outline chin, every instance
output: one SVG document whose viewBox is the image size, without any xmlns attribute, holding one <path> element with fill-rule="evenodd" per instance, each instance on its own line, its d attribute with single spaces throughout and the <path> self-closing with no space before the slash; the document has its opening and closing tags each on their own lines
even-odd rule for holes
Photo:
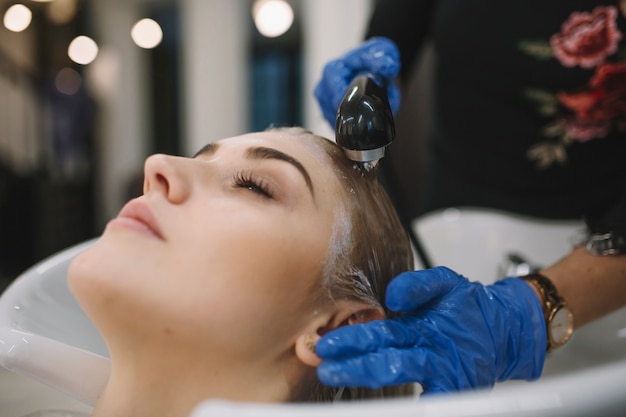
<svg viewBox="0 0 626 417">
<path fill-rule="evenodd" d="M 128 271 L 129 260 L 123 260 L 120 256 L 120 249 L 113 251 L 104 239 L 101 239 L 75 257 L 70 264 L 68 270 L 68 286 L 75 297 L 88 314 L 92 307 L 102 303 L 106 303 L 108 298 L 121 289 L 114 288 L 125 280 L 124 272 Z M 131 257 L 127 254 L 126 259 Z"/>
</svg>

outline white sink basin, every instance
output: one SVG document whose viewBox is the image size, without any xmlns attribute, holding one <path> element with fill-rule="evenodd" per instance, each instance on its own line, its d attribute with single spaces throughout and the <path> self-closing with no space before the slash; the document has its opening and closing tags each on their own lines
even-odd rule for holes
<svg viewBox="0 0 626 417">
<path fill-rule="evenodd" d="M 67 269 L 70 261 L 74 256 L 94 241 L 89 241 L 67 249 L 43 261 L 27 270 L 6 289 L 0 298 L 0 365 L 19 374 L 31 377 L 90 405 L 94 405 L 108 377 L 109 369 L 108 353 L 105 344 L 97 330 L 82 310 L 69 290 L 66 279 Z"/>
</svg>

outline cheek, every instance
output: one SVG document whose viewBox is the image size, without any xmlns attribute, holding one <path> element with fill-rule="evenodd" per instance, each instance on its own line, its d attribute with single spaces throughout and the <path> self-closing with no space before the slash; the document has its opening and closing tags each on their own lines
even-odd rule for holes
<svg viewBox="0 0 626 417">
<path fill-rule="evenodd" d="M 301 213 L 266 213 L 254 211 L 238 210 L 236 218 L 221 216 L 221 221 L 208 221 L 186 231 L 175 244 L 178 259 L 173 259 L 173 263 L 184 265 L 190 271 L 210 273 L 217 280 L 220 275 L 246 277 L 240 282 L 232 282 L 232 285 L 270 288 L 273 284 L 282 285 L 281 278 L 289 280 L 296 279 L 299 274 L 305 271 L 322 271 L 327 254 L 332 228 L 327 219 L 311 212 Z"/>
<path fill-rule="evenodd" d="M 327 239 L 315 237 L 311 230 L 294 225 L 278 228 L 262 229 L 241 221 L 241 228 L 214 230 L 213 237 L 193 249 L 179 252 L 181 261 L 176 264 L 185 266 L 180 269 L 176 303 L 181 306 L 180 314 L 191 313 L 200 320 L 187 321 L 190 327 L 196 326 L 220 339 L 225 344 L 248 340 L 257 344 L 275 343 L 277 339 L 289 337 L 315 309 L 314 304 L 321 290 L 320 284 L 328 243 Z"/>
<path fill-rule="evenodd" d="M 191 270 L 185 279 L 181 279 L 175 300 L 166 307 L 168 311 L 162 311 L 167 321 L 181 336 L 205 345 L 213 351 L 227 351 L 232 356 L 256 355 L 261 351 L 271 350 L 279 346 L 287 346 L 292 340 L 315 309 L 311 288 L 319 281 L 317 271 L 302 269 L 297 272 L 282 265 L 271 266 L 266 263 L 253 270 L 240 264 L 223 271 L 216 267 L 209 273 L 199 273 Z"/>
<path fill-rule="evenodd" d="M 181 251 L 179 257 L 171 263 L 179 265 L 178 285 L 189 297 L 210 298 L 213 305 L 229 308 L 229 303 L 234 304 L 236 308 L 245 310 L 252 307 L 269 309 L 278 303 L 282 306 L 289 304 L 291 297 L 305 298 L 319 281 L 324 265 L 326 246 L 310 239 L 301 239 L 268 230 L 267 233 L 253 234 L 249 228 L 241 234 L 231 230 L 225 233 L 219 238 L 202 246 L 201 250 Z"/>
</svg>

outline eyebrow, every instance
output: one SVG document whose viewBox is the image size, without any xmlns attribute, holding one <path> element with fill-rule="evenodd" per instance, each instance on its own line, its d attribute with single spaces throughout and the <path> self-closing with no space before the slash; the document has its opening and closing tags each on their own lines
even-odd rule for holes
<svg viewBox="0 0 626 417">
<path fill-rule="evenodd" d="M 247 159 L 271 159 L 283 161 L 288 163 L 295 167 L 301 174 L 306 183 L 306 184 L 310 191 L 312 196 L 314 196 L 314 190 L 311 178 L 305 167 L 295 158 L 283 152 L 273 148 L 263 147 L 251 147 L 247 149 L 245 154 Z M 194 158 L 201 155 L 211 155 L 215 153 L 219 147 L 219 143 L 215 142 L 211 142 L 206 145 L 197 152 L 194 156 Z"/>
</svg>

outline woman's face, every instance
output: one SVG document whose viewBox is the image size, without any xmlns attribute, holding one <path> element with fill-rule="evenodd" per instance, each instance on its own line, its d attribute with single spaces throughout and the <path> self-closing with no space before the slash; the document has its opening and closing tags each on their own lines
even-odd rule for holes
<svg viewBox="0 0 626 417">
<path fill-rule="evenodd" d="M 160 338 L 198 344 L 204 349 L 236 357 L 255 355 L 293 341 L 300 329 L 328 303 L 320 284 L 331 238 L 338 230 L 339 184 L 319 143 L 286 132 L 261 132 L 222 140 L 204 148 L 194 159 L 159 155 L 148 158 L 145 164 L 144 195 L 128 203 L 117 218 L 108 224 L 100 240 L 76 259 L 70 268 L 70 285 L 80 302 L 110 343 L 134 334 L 137 340 L 153 341 Z"/>
</svg>

